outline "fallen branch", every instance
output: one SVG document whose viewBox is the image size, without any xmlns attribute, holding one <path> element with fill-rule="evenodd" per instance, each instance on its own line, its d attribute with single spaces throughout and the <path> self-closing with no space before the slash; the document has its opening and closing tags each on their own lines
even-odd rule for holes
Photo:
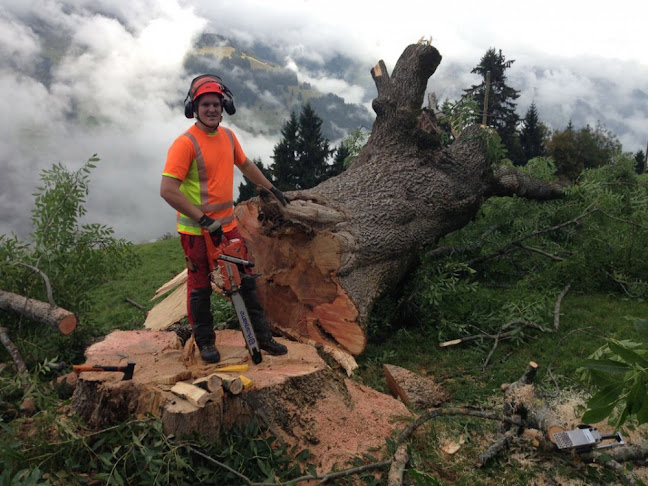
<svg viewBox="0 0 648 486">
<path fill-rule="evenodd" d="M 145 313 L 149 312 L 148 311 L 146 307 L 138 303 L 127 297 L 124 300 L 125 302 L 130 304 L 139 309 Z"/>
<path fill-rule="evenodd" d="M 554 310 L 554 330 L 557 332 L 559 328 L 560 318 L 560 309 L 562 301 L 565 296 L 570 288 L 570 284 L 567 284 L 559 295 L 556 302 Z"/>
<path fill-rule="evenodd" d="M 19 374 L 28 374 L 28 370 L 18 350 L 9 337 L 7 331 L 6 327 L 0 327 L 0 340 L 11 357 L 15 365 L 16 369 Z"/>
<path fill-rule="evenodd" d="M 517 434 L 516 432 L 511 429 L 504 434 L 483 453 L 479 455 L 478 460 L 478 466 L 481 467 L 497 457 L 502 450 L 506 448 Z"/>
<path fill-rule="evenodd" d="M 529 327 L 542 330 L 542 327 L 530 321 L 527 321 L 523 319 L 515 319 L 510 321 L 500 328 L 497 335 L 494 338 L 494 344 L 485 361 L 482 367 L 482 370 L 485 370 L 492 355 L 497 347 L 501 337 L 504 331 L 517 324 L 522 324 L 522 327 Z M 515 329 L 514 331 L 509 331 L 509 335 L 511 336 L 516 333 Z"/>
<path fill-rule="evenodd" d="M 400 444 L 392 458 L 392 463 L 388 475 L 387 486 L 400 486 L 402 483 L 404 471 L 410 457 L 408 451 L 408 444 L 404 442 Z"/>
<path fill-rule="evenodd" d="M 555 261 L 565 261 L 565 259 L 561 257 L 554 255 L 543 250 L 538 248 L 525 245 L 521 243 L 517 243 L 517 246 L 523 249 L 528 251 L 537 253 L 547 257 Z"/>
<path fill-rule="evenodd" d="M 577 224 L 579 220 L 592 214 L 598 211 L 598 209 L 587 209 L 585 212 L 571 220 L 546 228 L 536 231 L 510 242 L 494 252 L 490 253 L 490 254 L 475 258 L 466 262 L 467 265 L 472 267 L 474 264 L 481 263 L 496 257 L 501 256 L 508 252 L 512 249 L 520 246 L 521 242 L 540 235 L 543 234 L 561 229 L 567 226 Z"/>
<path fill-rule="evenodd" d="M 480 249 L 486 241 L 487 236 L 488 236 L 499 228 L 499 225 L 493 225 L 486 230 L 479 238 L 478 240 L 469 245 L 454 247 L 445 246 L 441 247 L 437 247 L 425 254 L 429 257 L 439 258 L 446 257 L 451 255 L 468 253 Z"/>
<path fill-rule="evenodd" d="M 639 483 L 631 471 L 627 471 L 618 461 L 613 458 L 609 451 L 605 451 L 607 452 L 604 454 L 597 452 L 592 452 L 585 455 L 578 456 L 586 463 L 598 464 L 614 472 L 621 480 L 623 484 L 633 485 L 640 484 L 645 484 L 643 483 Z M 606 458 L 601 457 L 605 454 Z"/>
<path fill-rule="evenodd" d="M 33 320 L 44 323 L 65 335 L 69 334 L 76 328 L 78 321 L 76 315 L 64 309 L 57 307 L 13 293 L 0 290 L 0 309 L 13 311 Z"/>
</svg>

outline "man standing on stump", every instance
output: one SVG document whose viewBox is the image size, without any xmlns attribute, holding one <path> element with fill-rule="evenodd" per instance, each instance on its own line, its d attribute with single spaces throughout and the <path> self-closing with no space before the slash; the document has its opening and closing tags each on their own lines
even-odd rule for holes
<svg viewBox="0 0 648 486">
<path fill-rule="evenodd" d="M 220 126 L 223 110 L 232 116 L 235 112 L 232 94 L 217 75 L 200 75 L 192 81 L 185 102 L 185 116 L 198 121 L 175 140 L 169 149 L 160 187 L 160 196 L 172 207 L 177 210 L 177 226 L 188 269 L 187 294 L 188 317 L 203 361 L 216 364 L 221 357 L 215 346 L 215 336 L 210 306 L 211 288 L 206 243 L 202 231 L 203 227 L 209 232 L 215 245 L 219 245 L 223 237 L 228 239 L 241 238 L 233 213 L 234 165 L 252 182 L 269 190 L 285 206 L 287 202 L 284 196 L 263 174 L 259 169 L 244 153 L 235 135 L 230 129 Z M 270 328 L 257 297 L 255 276 L 246 273 L 242 278 L 241 293 L 249 314 L 261 349 L 273 355 L 287 354 L 287 348 L 273 339 Z"/>
</svg>

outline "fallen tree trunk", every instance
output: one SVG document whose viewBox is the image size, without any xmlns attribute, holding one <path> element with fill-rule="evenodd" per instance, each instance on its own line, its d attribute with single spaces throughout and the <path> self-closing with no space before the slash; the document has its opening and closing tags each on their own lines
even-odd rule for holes
<svg viewBox="0 0 648 486">
<path fill-rule="evenodd" d="M 442 60 L 439 51 L 426 43 L 406 47 L 390 75 L 382 61 L 371 71 L 378 93 L 372 104 L 377 116 L 367 144 L 351 166 L 343 173 L 309 190 L 287 193 L 291 203 L 283 208 L 270 193 L 262 191 L 259 197 L 238 205 L 235 213 L 257 270 L 262 276 L 258 279 L 259 295 L 272 324 L 298 333 L 308 339 L 340 347 L 354 355 L 363 351 L 366 340 L 365 331 L 373 304 L 384 291 L 395 288 L 411 269 L 419 250 L 435 243 L 443 236 L 464 226 L 473 218 L 485 200 L 493 195 L 548 199 L 560 197 L 562 191 L 556 186 L 534 180 L 510 167 L 494 166 L 485 155 L 485 130 L 477 126 L 468 127 L 449 147 L 442 146 L 434 110 L 421 109 L 428 80 Z"/>
<path fill-rule="evenodd" d="M 71 333 L 76 327 L 78 323 L 76 315 L 69 311 L 46 303 L 6 291 L 0 290 L 0 309 L 5 310 L 9 310 L 23 315 L 28 318 L 48 325 L 59 332 L 66 335 Z"/>
</svg>

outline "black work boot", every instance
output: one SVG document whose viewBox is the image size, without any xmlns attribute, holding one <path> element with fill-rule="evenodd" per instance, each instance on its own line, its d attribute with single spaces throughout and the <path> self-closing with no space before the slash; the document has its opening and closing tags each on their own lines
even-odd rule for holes
<svg viewBox="0 0 648 486">
<path fill-rule="evenodd" d="M 207 344 L 201 347 L 199 344 L 199 348 L 202 360 L 207 363 L 216 363 L 220 361 L 220 355 L 214 344 Z"/>
<path fill-rule="evenodd" d="M 202 360 L 208 363 L 217 363 L 220 359 L 220 355 L 215 346 L 215 337 L 213 325 L 213 319 L 210 309 L 210 302 L 211 288 L 201 288 L 197 289 L 193 289 L 190 296 L 190 308 L 193 320 L 193 332 L 195 340 L 200 352 Z"/>
<path fill-rule="evenodd" d="M 288 351 L 286 346 L 274 340 L 268 323 L 266 319 L 262 308 L 259 303 L 256 289 L 255 276 L 245 275 L 242 278 L 241 293 L 253 326 L 260 348 L 272 355 L 285 355 Z"/>
</svg>

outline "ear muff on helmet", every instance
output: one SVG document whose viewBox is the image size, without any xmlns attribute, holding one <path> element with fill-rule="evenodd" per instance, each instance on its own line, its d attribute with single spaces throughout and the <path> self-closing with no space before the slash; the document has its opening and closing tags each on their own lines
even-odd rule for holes
<svg viewBox="0 0 648 486">
<path fill-rule="evenodd" d="M 236 111 L 234 103 L 234 97 L 232 93 L 223 83 L 220 77 L 210 74 L 204 74 L 193 79 L 190 85 L 190 88 L 184 101 L 185 113 L 186 118 L 194 118 L 195 104 L 196 99 L 203 94 L 210 93 L 214 93 L 219 94 L 222 98 L 223 108 L 228 115 L 234 115 Z"/>
</svg>

